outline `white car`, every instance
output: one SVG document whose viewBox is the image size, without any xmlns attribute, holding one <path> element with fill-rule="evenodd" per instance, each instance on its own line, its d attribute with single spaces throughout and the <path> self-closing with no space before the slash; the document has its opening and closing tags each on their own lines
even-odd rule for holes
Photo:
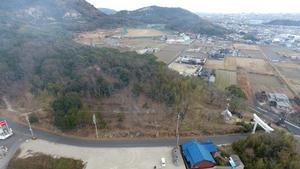
<svg viewBox="0 0 300 169">
<path fill-rule="evenodd" d="M 166 166 L 166 159 L 165 158 L 161 158 L 161 166 L 164 167 Z"/>
</svg>

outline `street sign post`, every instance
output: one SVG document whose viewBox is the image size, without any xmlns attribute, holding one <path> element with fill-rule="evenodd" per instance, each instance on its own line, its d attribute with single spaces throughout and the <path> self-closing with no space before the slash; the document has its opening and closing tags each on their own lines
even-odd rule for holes
<svg viewBox="0 0 300 169">
<path fill-rule="evenodd" d="M 98 134 L 97 125 L 96 116 L 97 115 L 93 114 L 93 122 L 95 126 L 96 138 L 98 138 Z"/>
</svg>

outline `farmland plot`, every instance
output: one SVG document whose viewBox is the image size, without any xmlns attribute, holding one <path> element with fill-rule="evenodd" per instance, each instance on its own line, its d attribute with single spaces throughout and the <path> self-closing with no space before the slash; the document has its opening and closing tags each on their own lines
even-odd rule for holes
<svg viewBox="0 0 300 169">
<path fill-rule="evenodd" d="M 278 77 L 270 75 L 251 74 L 250 72 L 249 77 L 250 82 L 253 92 L 254 93 L 263 91 L 270 92 L 274 92 L 283 93 L 290 97 L 293 97 L 293 93 L 289 90 L 287 86 L 278 79 Z"/>
<path fill-rule="evenodd" d="M 177 58 L 183 51 L 187 46 L 188 45 L 173 44 L 171 45 L 169 45 L 163 48 L 158 52 L 155 55 L 157 56 L 158 60 L 163 62 L 167 64 L 169 64 Z"/>
<path fill-rule="evenodd" d="M 237 85 L 237 73 L 233 71 L 220 70 L 216 70 L 216 84 L 219 89 L 224 90 L 225 90 L 225 88 L 230 86 L 231 85 Z"/>
</svg>

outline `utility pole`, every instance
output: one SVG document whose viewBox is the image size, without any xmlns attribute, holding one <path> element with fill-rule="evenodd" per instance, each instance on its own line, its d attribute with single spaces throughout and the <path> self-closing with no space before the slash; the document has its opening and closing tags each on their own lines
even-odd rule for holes
<svg viewBox="0 0 300 169">
<path fill-rule="evenodd" d="M 176 147 L 179 147 L 179 123 L 180 117 L 180 113 L 177 114 L 177 118 L 176 131 L 176 138 L 177 136 L 176 143 Z"/>
<path fill-rule="evenodd" d="M 181 113 L 178 113 L 177 116 L 176 132 L 176 148 L 175 146 L 172 150 L 172 155 L 173 163 L 177 166 L 179 166 L 180 149 L 179 146 L 179 122 L 181 115 Z"/>
<path fill-rule="evenodd" d="M 96 138 L 98 138 L 98 132 L 97 127 L 96 116 L 97 115 L 93 114 L 93 122 L 95 126 Z"/>
<path fill-rule="evenodd" d="M 31 134 L 32 139 L 35 139 L 31 125 L 28 114 L 26 116 L 26 120 L 28 124 L 29 130 Z"/>
</svg>

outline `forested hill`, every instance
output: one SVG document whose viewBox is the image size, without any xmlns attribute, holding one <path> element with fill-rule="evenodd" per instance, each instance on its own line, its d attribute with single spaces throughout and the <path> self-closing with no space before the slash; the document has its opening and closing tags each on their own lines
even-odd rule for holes
<svg viewBox="0 0 300 169">
<path fill-rule="evenodd" d="M 12 0 L 14 1 L 6 0 L 2 0 L 0 7 L 0 12 L 1 22 L 8 24 L 14 24 L 31 25 L 39 27 L 42 26 L 47 26 L 54 27 L 63 26 L 66 28 L 74 30 L 89 30 L 101 26 L 105 22 L 102 22 L 106 15 L 106 14 L 99 12 L 95 7 L 88 3 L 84 0 Z"/>
<path fill-rule="evenodd" d="M 227 32 L 225 28 L 214 24 L 207 20 L 201 18 L 197 15 L 191 12 L 181 8 L 171 8 L 154 6 L 150 6 L 146 7 L 133 11 L 121 11 L 113 15 L 114 17 L 118 18 L 122 18 L 124 23 L 143 24 L 164 24 L 168 30 L 169 29 L 181 32 L 185 32 L 200 33 L 211 35 L 222 35 Z"/>
<path fill-rule="evenodd" d="M 168 69 L 166 65 L 158 62 L 154 55 L 139 55 L 133 52 L 122 53 L 118 50 L 98 48 L 83 46 L 72 41 L 73 32 L 97 28 L 99 24 L 97 20 L 107 16 L 82 0 L 19 0 L 13 1 L 7 0 L 1 3 L 0 14 L 0 94 L 7 97 L 14 103 L 14 107 L 27 111 L 39 110 L 46 111 L 40 117 L 46 119 L 42 122 L 53 122 L 59 129 L 72 129 L 78 127 L 83 127 L 90 124 L 91 115 L 90 110 L 97 110 L 99 124 L 105 125 L 100 117 L 101 112 L 117 110 L 130 112 L 135 111 L 152 111 L 165 113 L 178 111 L 178 107 L 188 108 L 184 104 L 191 103 L 184 99 L 189 99 L 192 94 L 196 97 L 200 97 L 199 92 L 203 90 L 204 84 L 200 79 L 185 78 Z M 126 97 L 126 101 L 132 101 L 128 104 L 109 99 L 117 93 L 119 97 Z M 170 127 L 165 121 L 164 116 L 157 115 L 164 126 Z M 142 96 L 143 104 L 137 104 L 137 100 Z M 109 100 L 106 107 L 101 107 L 105 100 Z M 134 103 L 134 109 L 129 107 Z M 216 100 L 211 99 L 210 104 Z"/>
<path fill-rule="evenodd" d="M 292 20 L 275 20 L 271 21 L 265 24 L 270 25 L 275 25 L 290 26 L 300 26 L 300 21 Z"/>
</svg>

